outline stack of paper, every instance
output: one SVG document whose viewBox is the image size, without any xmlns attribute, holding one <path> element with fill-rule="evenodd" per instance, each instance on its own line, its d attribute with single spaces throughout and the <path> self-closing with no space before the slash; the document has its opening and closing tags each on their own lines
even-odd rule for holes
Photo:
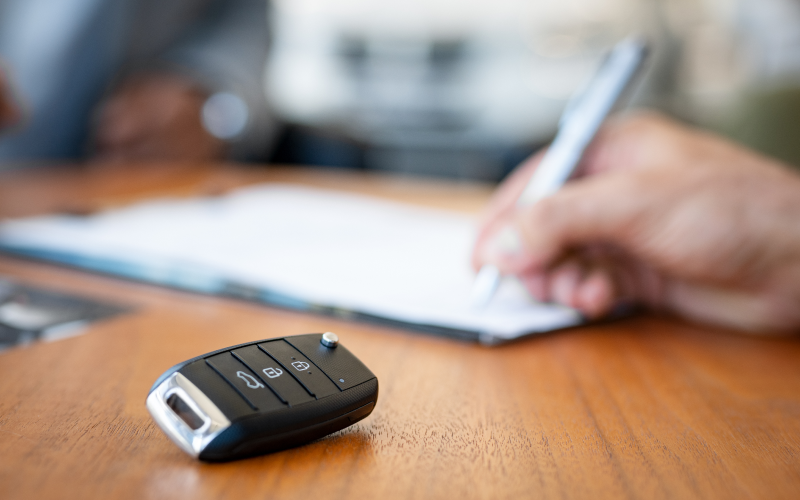
<svg viewBox="0 0 800 500">
<path fill-rule="evenodd" d="M 496 342 L 528 334 L 574 325 L 582 319 L 573 309 L 535 303 L 515 280 L 505 280 L 492 303 L 482 311 L 471 308 L 469 301 L 474 274 L 468 262 L 476 230 L 471 219 L 460 214 L 416 207 L 367 197 L 289 185 L 271 184 L 240 189 L 223 197 L 182 200 L 155 200 L 87 217 L 58 215 L 12 220 L 0 224 L 0 249 L 145 281 L 207 293 L 237 295 L 287 307 L 353 315 L 401 324 L 429 331 Z"/>
</svg>

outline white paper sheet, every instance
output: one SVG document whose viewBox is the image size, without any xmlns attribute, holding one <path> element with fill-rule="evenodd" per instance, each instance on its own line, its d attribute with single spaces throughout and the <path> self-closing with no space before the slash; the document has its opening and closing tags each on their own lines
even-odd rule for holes
<svg viewBox="0 0 800 500">
<path fill-rule="evenodd" d="M 405 205 L 367 197 L 283 184 L 271 184 L 243 188 L 223 197 L 182 200 L 154 200 L 88 217 L 58 215 L 12 220 L 0 224 L 0 247 L 10 250 L 48 252 L 80 257 L 81 264 L 93 268 L 92 261 L 111 261 L 128 265 L 128 276 L 169 284 L 172 278 L 204 292 L 204 282 L 220 280 L 273 291 L 316 305 L 329 306 L 414 324 L 429 325 L 478 333 L 485 338 L 510 339 L 521 335 L 575 325 L 582 319 L 573 309 L 535 303 L 515 280 L 504 281 L 491 305 L 481 311 L 470 308 L 469 301 L 474 274 L 468 261 L 475 234 L 474 221 L 460 214 Z"/>
</svg>

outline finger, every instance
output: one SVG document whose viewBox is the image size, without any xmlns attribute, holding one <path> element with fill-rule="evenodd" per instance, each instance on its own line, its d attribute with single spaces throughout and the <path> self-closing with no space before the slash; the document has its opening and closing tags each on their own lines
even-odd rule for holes
<svg viewBox="0 0 800 500">
<path fill-rule="evenodd" d="M 583 276 L 583 266 L 575 258 L 562 263 L 557 267 L 550 271 L 550 277 L 549 295 L 552 300 L 565 306 L 574 307 L 576 304 L 576 294 L 578 287 L 582 280 Z"/>
<path fill-rule="evenodd" d="M 479 237 L 473 249 L 472 258 L 473 268 L 478 269 L 488 263 L 501 266 L 505 268 L 514 268 L 513 263 L 519 258 L 519 254 L 524 251 L 520 230 L 514 227 L 515 219 L 512 215 L 507 215 L 495 222 L 490 232 Z"/>
<path fill-rule="evenodd" d="M 553 301 L 566 306 L 576 308 L 589 317 L 594 318 L 602 316 L 610 312 L 619 298 L 618 288 L 616 285 L 614 275 L 617 270 L 604 260 L 589 260 L 584 256 L 574 256 L 564 261 L 548 273 L 547 289 L 544 295 L 549 297 Z"/>
<path fill-rule="evenodd" d="M 628 269 L 604 257 L 590 257 L 585 254 L 578 257 L 573 257 L 561 264 L 550 273 L 549 280 L 549 290 L 545 291 L 545 295 L 550 297 L 554 302 L 577 309 L 588 318 L 598 318 L 608 315 L 621 301 L 634 302 L 625 297 L 625 293 L 620 284 L 620 275 L 625 273 Z"/>
<path fill-rule="evenodd" d="M 594 248 L 588 248 L 578 253 L 572 253 L 553 267 L 542 272 L 526 272 L 519 277 L 520 281 L 535 299 L 542 302 L 554 302 L 577 309 L 590 318 L 597 318 L 607 315 L 621 302 L 634 304 L 643 302 L 635 274 L 639 268 L 628 257 L 618 255 L 615 250 L 599 251 Z"/>
<path fill-rule="evenodd" d="M 583 314 L 592 319 L 601 317 L 607 315 L 614 307 L 620 298 L 612 276 L 607 269 L 599 268 L 595 268 L 588 273 L 577 287 L 574 293 L 573 306 L 580 310 Z"/>
<path fill-rule="evenodd" d="M 599 243 L 611 243 L 625 250 L 629 250 L 637 235 L 642 233 L 638 228 L 647 221 L 653 200 L 645 194 L 638 178 L 628 175 L 608 174 L 603 176 L 577 181 L 568 185 L 560 191 L 517 213 L 512 227 L 520 231 L 521 251 L 514 255 L 515 259 L 505 259 L 509 272 L 516 272 L 529 266 L 547 266 L 571 249 Z"/>
<path fill-rule="evenodd" d="M 682 149 L 676 146 L 685 141 L 686 132 L 669 120 L 654 113 L 641 113 L 612 121 L 605 125 L 589 149 L 580 167 L 580 179 L 567 184 L 560 192 L 530 209 L 533 219 L 527 224 L 518 220 L 516 224 L 521 226 L 536 226 L 539 233 L 539 222 L 544 222 L 553 227 L 556 234 L 562 234 L 560 222 L 549 223 L 555 212 L 569 218 L 581 216 L 573 222 L 587 221 L 588 230 L 601 229 L 595 226 L 596 221 L 607 222 L 603 227 L 614 226 L 619 220 L 607 220 L 608 206 L 618 206 L 625 210 L 629 204 L 626 200 L 618 198 L 615 192 L 625 185 L 617 180 L 624 172 L 647 169 L 670 162 L 676 163 L 674 151 Z M 516 225 L 509 220 L 517 210 L 515 203 L 541 159 L 543 151 L 521 168 L 497 194 L 487 210 L 473 253 L 473 261 L 476 266 L 480 266 L 485 257 L 482 249 L 494 236 L 507 230 L 501 226 L 512 227 Z M 573 209 L 561 210 L 567 204 L 585 195 L 586 199 Z M 597 179 L 612 176 L 617 185 L 613 188 L 613 182 L 595 183 Z M 592 181 L 588 186 L 577 188 L 580 182 Z M 545 239 L 552 235 L 546 231 L 540 234 Z M 640 195 L 629 197 L 633 199 L 642 199 Z M 606 196 L 598 197 L 605 188 Z M 520 216 L 523 220 L 527 216 L 523 211 Z"/>
<path fill-rule="evenodd" d="M 600 242 L 613 242 L 622 248 L 628 247 L 638 232 L 637 226 L 645 223 L 648 215 L 647 204 L 651 201 L 649 197 L 643 196 L 636 180 L 626 176 L 608 174 L 604 176 L 577 181 L 568 185 L 560 191 L 528 208 L 516 211 L 513 216 L 504 219 L 501 227 L 479 244 L 475 252 L 476 265 L 494 264 L 505 274 L 519 275 L 526 271 L 545 270 L 572 249 Z"/>
<path fill-rule="evenodd" d="M 471 260 L 476 269 L 480 267 L 482 259 L 477 251 L 486 244 L 511 216 L 516 206 L 516 201 L 524 190 L 530 178 L 540 162 L 543 152 L 533 156 L 520 165 L 496 191 L 482 214 L 477 237 L 473 249 Z"/>
<path fill-rule="evenodd" d="M 493 195 L 483 214 L 483 221 L 489 222 L 509 210 L 514 208 L 517 200 L 525 189 L 534 172 L 540 163 L 545 151 L 543 150 L 529 158 L 517 167 L 500 186 Z"/>
<path fill-rule="evenodd" d="M 546 302 L 550 300 L 549 292 L 548 288 L 549 282 L 547 274 L 543 273 L 530 273 L 519 277 L 521 282 L 534 299 L 540 302 Z"/>
</svg>

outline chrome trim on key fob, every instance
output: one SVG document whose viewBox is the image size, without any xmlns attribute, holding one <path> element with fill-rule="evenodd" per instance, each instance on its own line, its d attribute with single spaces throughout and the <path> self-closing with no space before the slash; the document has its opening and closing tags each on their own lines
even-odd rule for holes
<svg viewBox="0 0 800 500">
<path fill-rule="evenodd" d="M 202 451 L 216 436 L 229 427 L 231 423 L 210 399 L 188 379 L 179 372 L 175 372 L 150 393 L 146 401 L 146 405 L 153 418 L 166 435 L 184 451 L 196 458 Z M 168 401 L 172 395 L 177 395 L 203 422 L 199 428 L 193 430 L 188 423 L 178 416 L 169 405 Z"/>
</svg>

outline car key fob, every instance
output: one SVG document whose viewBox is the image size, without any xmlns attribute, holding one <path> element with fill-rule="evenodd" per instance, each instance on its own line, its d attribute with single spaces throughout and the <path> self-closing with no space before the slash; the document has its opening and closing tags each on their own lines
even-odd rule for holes
<svg viewBox="0 0 800 500">
<path fill-rule="evenodd" d="M 287 448 L 311 441 L 347 427 L 370 415 L 377 401 L 379 382 L 372 372 L 342 345 L 335 334 L 329 332 L 324 334 L 309 334 L 251 342 L 212 352 L 189 360 L 172 367 L 155 382 L 146 400 L 146 406 L 159 427 L 184 451 L 201 460 L 222 461 L 251 456 Z"/>
</svg>

